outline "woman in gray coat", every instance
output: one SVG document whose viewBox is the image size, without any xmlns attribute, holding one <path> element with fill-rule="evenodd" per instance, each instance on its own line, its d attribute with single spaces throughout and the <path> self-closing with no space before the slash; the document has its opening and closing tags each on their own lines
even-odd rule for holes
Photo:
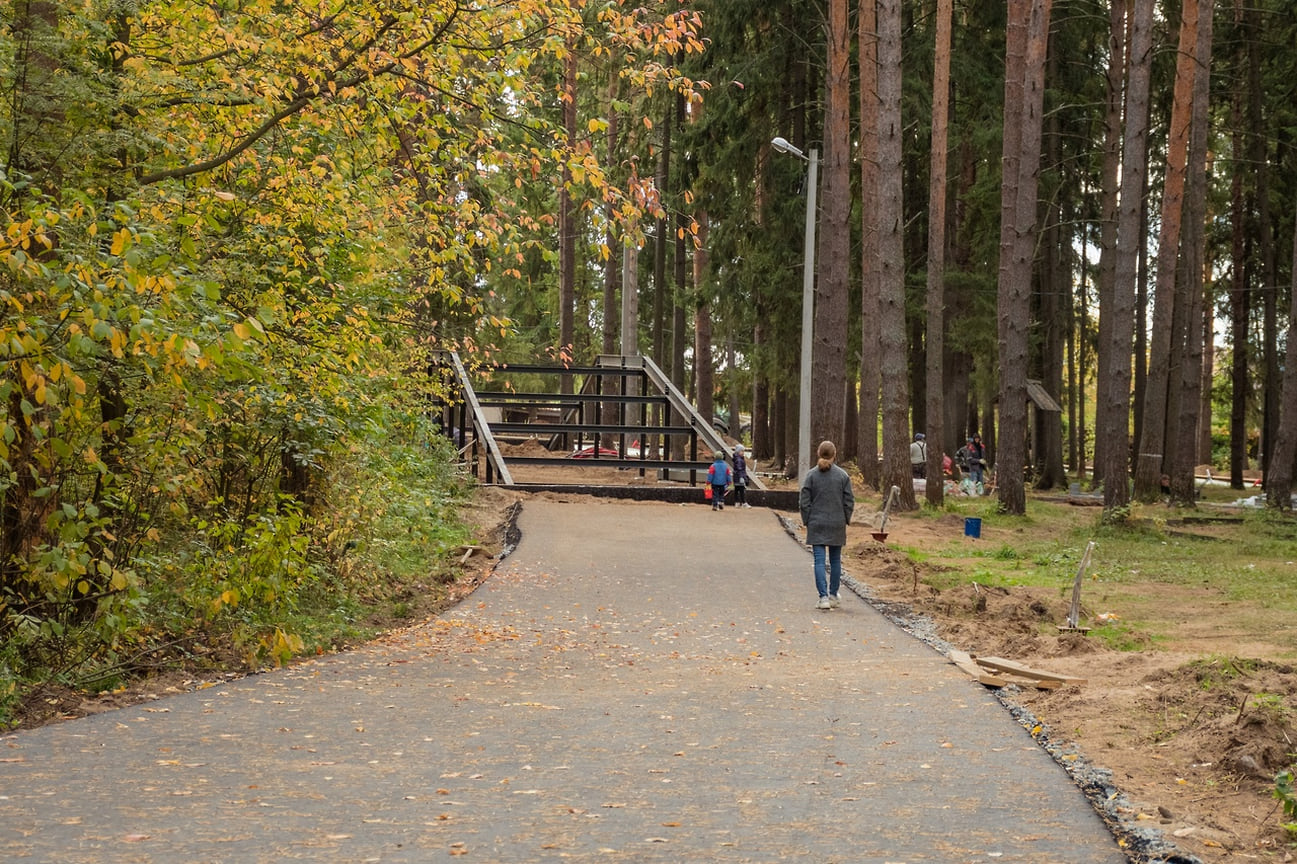
<svg viewBox="0 0 1297 864">
<path fill-rule="evenodd" d="M 814 575 L 819 598 L 817 609 L 829 609 L 839 606 L 838 594 L 842 575 L 841 553 L 846 541 L 846 526 L 850 521 L 854 505 L 854 498 L 851 481 L 845 470 L 835 464 L 836 448 L 832 442 L 825 440 L 818 446 L 818 464 L 810 470 L 802 481 L 799 496 L 800 515 L 806 530 L 806 543 L 812 547 L 814 563 Z"/>
</svg>

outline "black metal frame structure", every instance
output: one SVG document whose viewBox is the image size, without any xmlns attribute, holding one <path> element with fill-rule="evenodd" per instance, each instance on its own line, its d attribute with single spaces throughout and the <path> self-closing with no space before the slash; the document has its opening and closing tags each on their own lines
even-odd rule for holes
<svg viewBox="0 0 1297 864">
<path fill-rule="evenodd" d="M 443 427 L 454 437 L 473 475 L 486 483 L 517 487 L 509 466 L 528 465 L 581 468 L 594 465 L 636 471 L 641 478 L 653 470 L 662 479 L 679 479 L 693 487 L 704 481 L 712 452 L 730 452 L 727 444 L 650 359 L 640 356 L 600 355 L 592 365 L 510 364 L 479 369 L 477 385 L 455 352 L 441 352 L 431 372 L 442 377 L 450 398 L 441 406 Z M 541 438 L 548 449 L 571 453 L 589 449 L 589 458 L 503 456 L 498 441 Z M 500 386 L 512 375 L 537 377 L 555 386 L 551 389 L 522 391 Z M 766 489 L 758 477 L 749 476 L 753 490 Z M 490 421 L 488 409 L 499 409 L 502 419 Z"/>
</svg>

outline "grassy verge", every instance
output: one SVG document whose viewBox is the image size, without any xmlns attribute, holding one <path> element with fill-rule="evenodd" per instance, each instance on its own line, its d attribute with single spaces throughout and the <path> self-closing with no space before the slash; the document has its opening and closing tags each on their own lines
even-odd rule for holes
<svg viewBox="0 0 1297 864">
<path fill-rule="evenodd" d="M 1099 507 L 1076 507 L 1057 500 L 1031 499 L 1026 517 L 999 515 L 994 499 L 953 499 L 939 512 L 927 507 L 913 518 L 932 519 L 973 516 L 982 519 L 982 542 L 973 543 L 951 531 L 943 533 L 944 541 L 903 549 L 912 561 L 925 566 L 925 581 L 940 591 L 973 581 L 989 586 L 1046 589 L 1069 599 L 1088 542 L 1095 543 L 1082 585 L 1083 604 L 1093 613 L 1114 612 L 1111 623 L 1093 633 L 1112 647 L 1131 650 L 1169 640 L 1183 620 L 1174 598 L 1192 598 L 1213 605 L 1224 629 L 1264 631 L 1284 649 L 1288 658 L 1297 657 L 1297 636 L 1289 625 L 1297 613 L 1297 592 L 1292 588 L 1297 572 L 1297 521 L 1263 509 L 1228 506 L 1252 493 L 1216 487 L 1205 490 L 1199 508 L 1180 510 L 1162 504 L 1133 506 L 1129 520 L 1119 525 L 1101 524 Z"/>
</svg>

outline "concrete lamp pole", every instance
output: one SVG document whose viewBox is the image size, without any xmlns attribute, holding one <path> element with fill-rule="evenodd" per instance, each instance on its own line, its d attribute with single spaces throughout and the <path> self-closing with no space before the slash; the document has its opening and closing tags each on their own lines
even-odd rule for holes
<svg viewBox="0 0 1297 864">
<path fill-rule="evenodd" d="M 818 149 L 811 148 L 808 155 L 781 137 L 775 137 L 770 144 L 778 152 L 792 155 L 808 163 L 805 230 L 799 398 L 797 477 L 799 483 L 809 469 L 811 459 L 810 446 L 810 404 L 815 265 L 815 239 L 818 168 Z"/>
</svg>

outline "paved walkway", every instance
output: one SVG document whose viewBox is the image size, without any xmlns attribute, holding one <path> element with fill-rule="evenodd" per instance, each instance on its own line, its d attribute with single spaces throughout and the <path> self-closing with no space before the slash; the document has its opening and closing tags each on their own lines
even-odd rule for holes
<svg viewBox="0 0 1297 864">
<path fill-rule="evenodd" d="M 438 619 L 360 650 L 145 705 L 0 738 L 0 859 L 9 862 L 434 862 L 777 862 L 1120 864 L 1127 858 L 1079 790 L 988 692 L 852 595 L 832 612 L 815 611 L 810 557 L 767 509 L 712 511 L 699 505 L 530 502 L 523 507 L 520 547 L 474 595 Z"/>
</svg>

